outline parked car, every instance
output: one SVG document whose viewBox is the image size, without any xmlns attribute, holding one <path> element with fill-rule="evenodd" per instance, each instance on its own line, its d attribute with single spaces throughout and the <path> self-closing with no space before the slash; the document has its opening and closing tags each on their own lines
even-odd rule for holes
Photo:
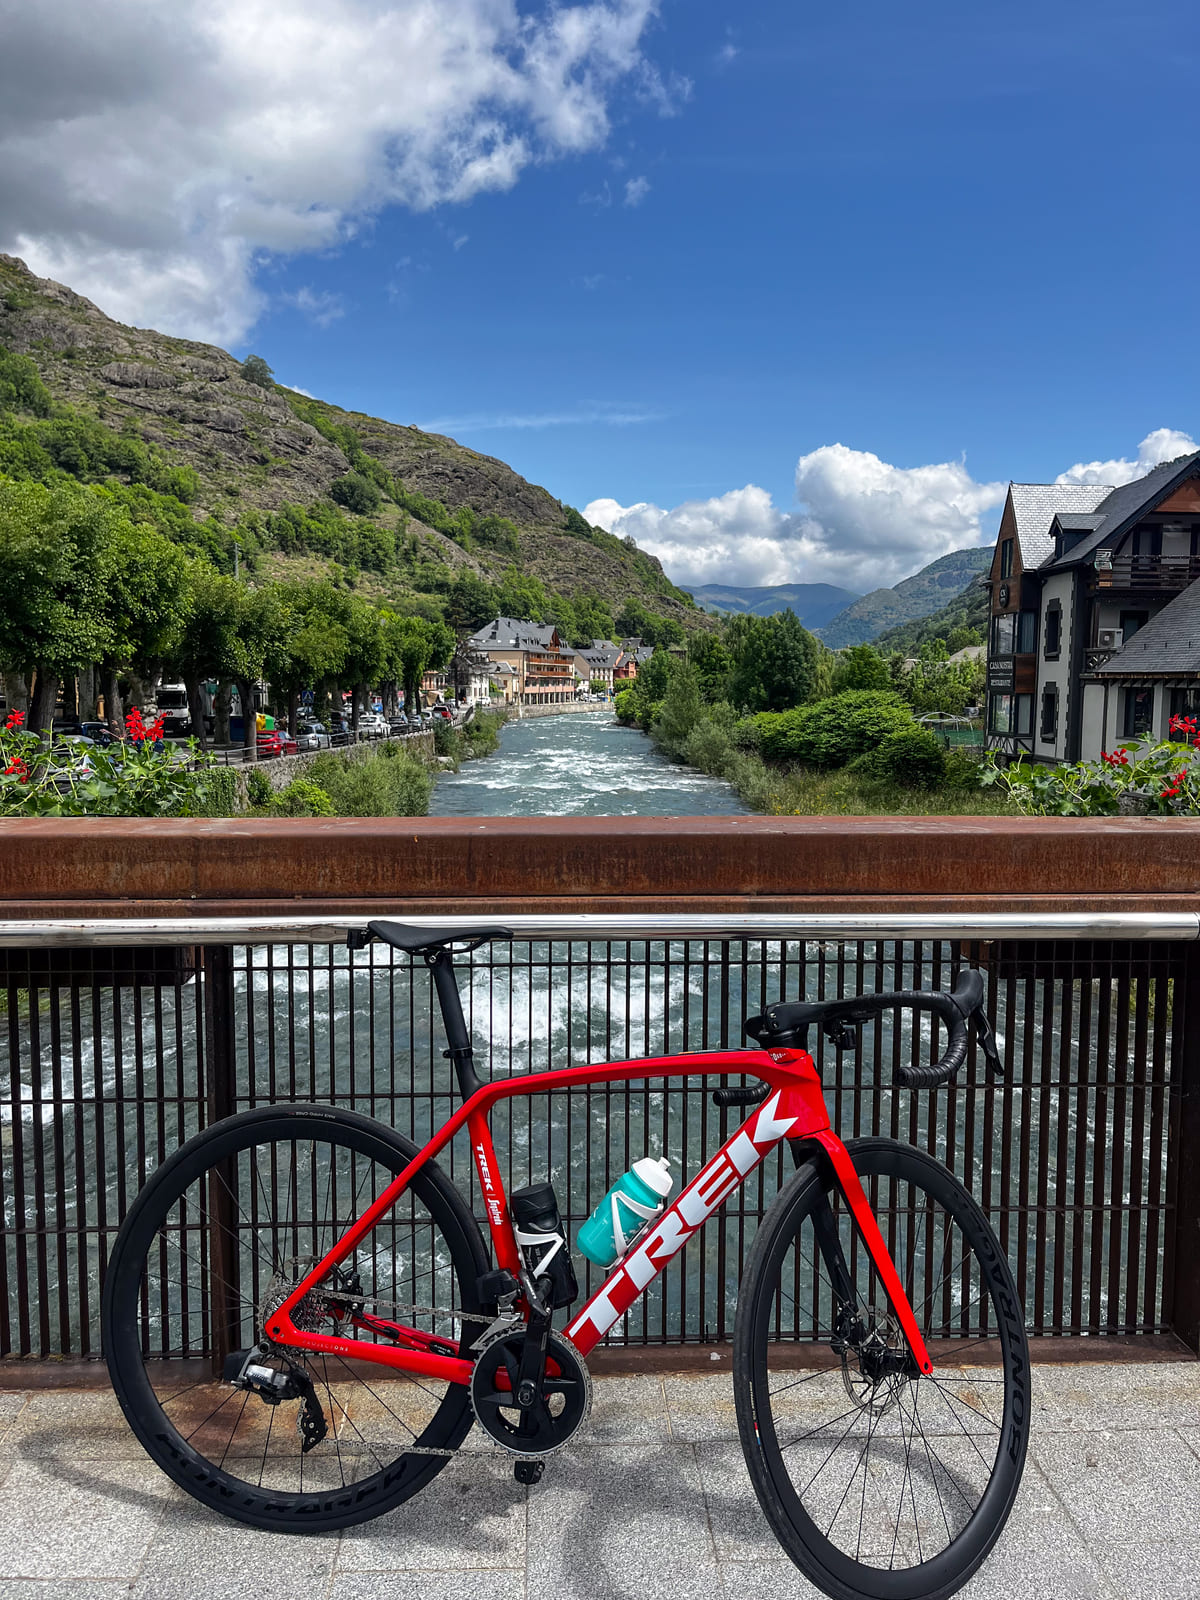
<svg viewBox="0 0 1200 1600">
<path fill-rule="evenodd" d="M 373 712 L 361 713 L 358 726 L 359 732 L 374 735 L 386 734 L 389 730 L 387 721 L 380 714 Z"/>
<path fill-rule="evenodd" d="M 403 736 L 407 734 L 409 730 L 409 726 L 406 716 L 402 713 L 389 720 L 388 729 L 390 734 Z"/>
<path fill-rule="evenodd" d="M 98 721 L 86 721 L 79 724 L 80 734 L 88 739 L 96 746 L 103 749 L 121 742 L 106 723 Z"/>
<path fill-rule="evenodd" d="M 309 751 L 329 748 L 331 743 L 331 735 L 325 724 L 314 721 L 302 721 L 297 724 L 296 742 L 298 750 Z"/>
<path fill-rule="evenodd" d="M 425 720 L 420 711 L 415 708 L 407 713 L 407 720 L 410 731 L 415 730 L 419 731 L 423 729 L 425 725 Z"/>
<path fill-rule="evenodd" d="M 448 723 L 453 722 L 453 712 L 447 706 L 437 706 L 432 709 L 430 714 L 434 717 Z"/>
<path fill-rule="evenodd" d="M 283 730 L 272 730 L 258 733 L 256 743 L 259 757 L 275 757 L 297 753 L 299 743 Z"/>
</svg>

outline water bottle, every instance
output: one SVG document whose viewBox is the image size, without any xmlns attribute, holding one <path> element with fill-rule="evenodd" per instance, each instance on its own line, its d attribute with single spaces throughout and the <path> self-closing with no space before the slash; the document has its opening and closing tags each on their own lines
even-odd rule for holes
<svg viewBox="0 0 1200 1600">
<path fill-rule="evenodd" d="M 578 1294 L 577 1280 L 567 1247 L 566 1235 L 553 1187 L 548 1183 L 540 1183 L 513 1192 L 510 1197 L 510 1207 L 516 1238 L 533 1279 L 546 1278 L 550 1284 L 550 1304 L 555 1308 L 568 1307 Z"/>
<path fill-rule="evenodd" d="M 599 1205 L 579 1230 L 576 1243 L 581 1252 L 596 1265 L 606 1268 L 623 1255 L 630 1241 L 661 1210 L 673 1184 L 668 1157 L 657 1160 L 642 1158 L 612 1186 Z"/>
</svg>

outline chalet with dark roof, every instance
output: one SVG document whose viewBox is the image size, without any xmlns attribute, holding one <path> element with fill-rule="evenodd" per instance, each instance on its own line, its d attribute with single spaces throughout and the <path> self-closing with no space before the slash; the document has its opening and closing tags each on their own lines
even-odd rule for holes
<svg viewBox="0 0 1200 1600">
<path fill-rule="evenodd" d="M 1200 451 L 1159 466 L 1146 476 L 1125 485 L 1010 485 L 989 577 L 991 600 L 988 664 L 987 734 L 989 746 L 1005 754 L 1055 762 L 1092 758 L 1121 741 L 1164 737 L 1170 716 L 1200 703 L 1200 480 Z"/>
</svg>

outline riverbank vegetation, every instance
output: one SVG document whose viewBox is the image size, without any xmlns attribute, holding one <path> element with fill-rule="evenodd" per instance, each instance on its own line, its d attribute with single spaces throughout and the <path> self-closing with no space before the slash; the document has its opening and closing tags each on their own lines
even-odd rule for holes
<svg viewBox="0 0 1200 1600">
<path fill-rule="evenodd" d="M 616 712 L 621 721 L 642 727 L 669 756 L 730 782 L 753 809 L 773 814 L 975 814 L 1010 810 L 1008 794 L 981 783 L 985 771 L 978 746 L 946 747 L 943 735 L 917 719 L 928 714 L 961 719 L 982 693 L 982 662 L 950 662 L 945 640 L 927 642 L 917 661 L 890 660 L 863 644 L 835 654 L 825 650 L 789 611 L 766 618 L 735 616 L 722 639 L 696 638 L 685 657 L 657 650 L 632 686 L 616 696 Z M 954 725 L 970 735 L 967 723 Z"/>
</svg>

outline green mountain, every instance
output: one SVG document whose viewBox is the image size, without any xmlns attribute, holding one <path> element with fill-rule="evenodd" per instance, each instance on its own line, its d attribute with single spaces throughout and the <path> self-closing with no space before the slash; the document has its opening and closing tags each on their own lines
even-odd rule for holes
<svg viewBox="0 0 1200 1600">
<path fill-rule="evenodd" d="M 690 592 L 698 604 L 725 614 L 739 612 L 765 616 L 791 609 L 809 631 L 820 629 L 859 597 L 856 593 L 827 584 L 817 583 L 752 587 L 709 585 L 691 588 Z"/>
<path fill-rule="evenodd" d="M 58 474 L 109 484 L 141 515 L 230 572 L 234 564 L 272 578 L 331 575 L 398 609 L 478 626 L 481 612 L 532 591 L 577 604 L 580 623 L 594 621 L 596 604 L 630 620 L 668 618 L 688 630 L 712 628 L 712 620 L 667 579 L 657 560 L 631 543 L 587 524 L 581 514 L 503 463 L 445 437 L 344 410 L 274 383 L 264 362 L 240 363 L 222 349 L 116 323 L 71 289 L 35 276 L 15 257 L 0 254 L 0 474 L 51 481 Z"/>
<path fill-rule="evenodd" d="M 937 638 L 947 640 L 956 629 L 966 628 L 972 630 L 981 643 L 986 640 L 990 602 L 989 589 L 977 577 L 962 592 L 937 611 L 889 629 L 877 637 L 873 644 L 881 650 L 915 656 L 922 644 Z"/>
<path fill-rule="evenodd" d="M 991 562 L 993 549 L 989 546 L 970 548 L 948 553 L 890 589 L 878 589 L 856 600 L 816 632 L 831 650 L 873 641 L 889 630 L 939 611 L 964 591 Z"/>
</svg>

